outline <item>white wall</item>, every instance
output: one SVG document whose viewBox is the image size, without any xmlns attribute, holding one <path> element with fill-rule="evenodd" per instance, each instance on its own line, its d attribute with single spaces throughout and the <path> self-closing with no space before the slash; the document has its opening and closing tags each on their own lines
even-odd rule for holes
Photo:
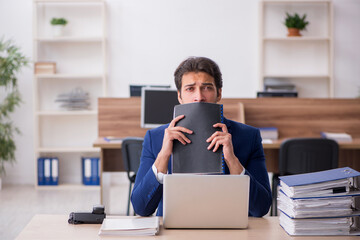
<svg viewBox="0 0 360 240">
<path fill-rule="evenodd" d="M 188 56 L 208 56 L 218 62 L 223 73 L 224 81 L 223 97 L 255 97 L 255 93 L 258 87 L 258 1 L 246 0 L 128 0 L 107 0 L 108 11 L 109 79 L 109 95 L 116 97 L 127 97 L 129 93 L 129 84 L 173 84 L 173 72 L 179 63 Z M 360 49 L 357 45 L 360 41 L 360 21 L 357 21 L 360 10 L 360 1 L 354 0 L 335 0 L 334 5 L 335 12 L 334 27 L 334 46 L 335 58 L 334 65 L 335 87 L 335 96 L 341 98 L 352 98 L 358 96 L 360 85 Z M 22 135 L 16 137 L 17 149 L 16 156 L 17 162 L 14 166 L 6 165 L 7 175 L 4 180 L 5 183 L 20 183 L 33 184 L 35 179 L 33 144 L 33 131 L 32 68 L 26 68 L 19 75 L 19 84 L 23 97 L 24 103 L 13 115 L 14 123 L 22 130 Z M 32 57 L 32 0 L 0 0 L 0 37 L 13 38 L 27 56 Z"/>
</svg>

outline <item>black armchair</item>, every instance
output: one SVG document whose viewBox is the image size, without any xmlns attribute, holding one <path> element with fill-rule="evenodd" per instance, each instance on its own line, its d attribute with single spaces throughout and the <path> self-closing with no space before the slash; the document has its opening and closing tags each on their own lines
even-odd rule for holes
<svg viewBox="0 0 360 240">
<path fill-rule="evenodd" d="M 130 199 L 131 195 L 132 187 L 135 182 L 137 170 L 138 170 L 140 163 L 140 159 L 142 151 L 143 138 L 131 137 L 127 137 L 129 138 L 125 138 L 122 142 L 122 156 L 124 164 L 125 169 L 127 172 L 128 178 L 130 182 L 129 188 L 129 192 L 127 210 L 127 215 L 129 215 L 130 207 Z"/>
<path fill-rule="evenodd" d="M 279 176 L 298 174 L 313 172 L 332 169 L 338 167 L 338 154 L 339 150 L 338 143 L 331 139 L 317 138 L 295 138 L 286 140 L 280 145 L 279 162 L 279 174 L 274 174 L 272 181 L 272 188 L 273 200 L 271 210 L 271 215 L 277 216 L 277 189 L 279 182 Z"/>
</svg>

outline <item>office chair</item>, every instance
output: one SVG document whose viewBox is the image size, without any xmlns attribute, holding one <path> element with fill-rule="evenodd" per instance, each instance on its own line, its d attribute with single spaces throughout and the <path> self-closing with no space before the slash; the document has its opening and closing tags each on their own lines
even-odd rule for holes
<svg viewBox="0 0 360 240">
<path fill-rule="evenodd" d="M 140 163 L 140 156 L 141 158 L 142 148 L 143 138 L 131 137 L 127 137 L 129 138 L 125 138 L 122 142 L 122 156 L 124 164 L 125 169 L 127 172 L 128 178 L 130 182 L 129 188 L 129 192 L 127 208 L 127 216 L 129 216 L 130 206 L 130 199 L 131 195 L 132 187 L 135 182 L 136 176 Z"/>
<path fill-rule="evenodd" d="M 280 176 L 306 173 L 319 171 L 332 169 L 338 167 L 338 155 L 339 149 L 338 144 L 335 140 L 320 138 L 295 138 L 286 140 L 280 145 L 279 162 L 279 174 L 274 174 L 272 180 L 272 186 L 273 200 L 271 210 L 271 215 L 277 216 L 277 188 L 280 181 L 278 177 Z"/>
</svg>

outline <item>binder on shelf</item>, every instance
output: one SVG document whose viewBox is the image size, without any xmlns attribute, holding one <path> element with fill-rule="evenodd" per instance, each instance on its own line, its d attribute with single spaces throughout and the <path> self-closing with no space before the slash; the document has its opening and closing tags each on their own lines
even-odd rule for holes
<svg viewBox="0 0 360 240">
<path fill-rule="evenodd" d="M 51 159 L 49 158 L 45 158 L 44 161 L 44 168 L 45 184 L 43 185 L 51 185 Z"/>
<path fill-rule="evenodd" d="M 195 103 L 176 105 L 174 109 L 174 118 L 180 115 L 185 115 L 185 117 L 179 121 L 176 126 L 181 126 L 193 131 L 193 134 L 185 134 L 191 141 L 191 143 L 184 145 L 178 141 L 174 141 L 172 160 L 172 173 L 223 173 L 223 159 L 222 148 L 220 148 L 215 152 L 206 148 L 211 144 L 205 141 L 216 131 L 220 131 L 221 129 L 212 127 L 214 124 L 223 122 L 223 106 L 218 104 L 210 103 L 197 102 Z"/>
<path fill-rule="evenodd" d="M 37 173 L 38 179 L 38 185 L 45 185 L 44 167 L 44 158 L 38 158 L 38 175 Z"/>
<path fill-rule="evenodd" d="M 59 169 L 58 171 L 59 162 L 58 158 L 52 158 L 51 161 L 51 179 L 50 184 L 53 185 L 58 185 L 58 177 Z"/>
<path fill-rule="evenodd" d="M 334 169 L 304 174 L 300 174 L 280 177 L 280 191 L 278 195 L 278 208 L 280 211 L 279 223 L 289 235 L 360 235 L 360 224 L 359 219 L 360 213 L 359 208 L 360 192 L 358 189 L 360 182 L 360 173 L 348 167 Z"/>
<path fill-rule="evenodd" d="M 58 158 L 45 157 L 42 157 L 38 158 L 38 185 L 58 185 Z"/>
<path fill-rule="evenodd" d="M 100 159 L 97 157 L 82 157 L 82 181 L 84 185 L 100 185 Z"/>
</svg>

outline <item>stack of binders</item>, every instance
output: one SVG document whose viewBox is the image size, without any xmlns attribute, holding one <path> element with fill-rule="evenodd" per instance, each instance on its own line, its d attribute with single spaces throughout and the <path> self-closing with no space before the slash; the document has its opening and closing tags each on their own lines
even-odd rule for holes
<svg viewBox="0 0 360 240">
<path fill-rule="evenodd" d="M 262 140 L 277 140 L 279 135 L 278 133 L 278 129 L 275 127 L 261 127 L 263 128 L 259 128 Z"/>
<path fill-rule="evenodd" d="M 59 162 L 58 158 L 45 157 L 42 157 L 38 158 L 38 185 L 58 185 L 58 166 Z"/>
<path fill-rule="evenodd" d="M 82 181 L 84 185 L 100 185 L 100 159 L 97 157 L 83 157 L 82 160 Z"/>
<path fill-rule="evenodd" d="M 359 207 L 360 199 L 360 192 L 357 188 L 360 182 L 360 173 L 350 168 L 346 167 L 324 171 L 280 177 L 280 187 L 278 201 L 278 208 L 280 211 L 279 223 L 289 235 L 360 235 L 360 223 L 359 221 L 360 211 L 356 209 Z"/>
</svg>

